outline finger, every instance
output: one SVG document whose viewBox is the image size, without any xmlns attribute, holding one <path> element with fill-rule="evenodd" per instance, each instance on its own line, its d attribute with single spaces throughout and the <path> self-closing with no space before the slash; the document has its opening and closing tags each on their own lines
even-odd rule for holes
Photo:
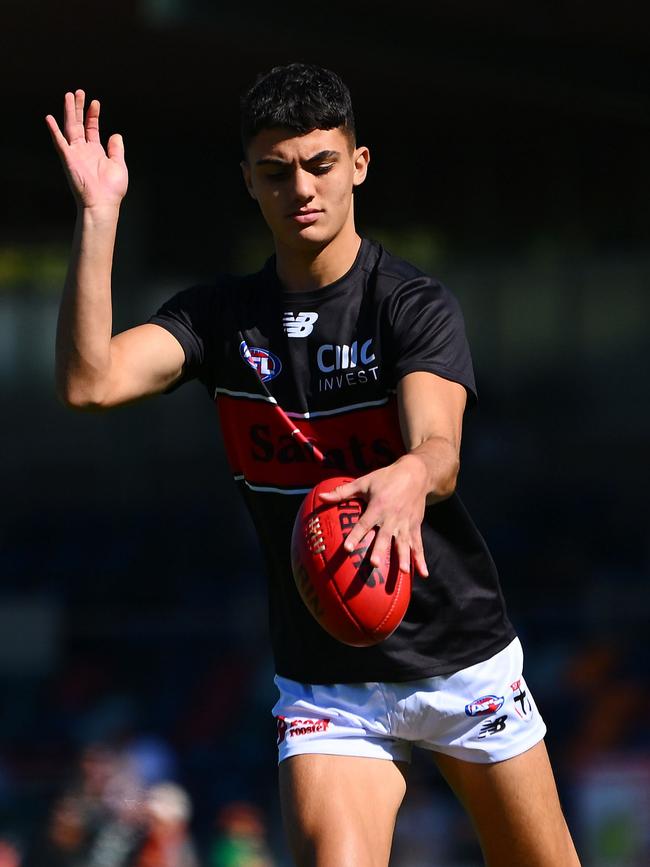
<svg viewBox="0 0 650 867">
<path fill-rule="evenodd" d="M 413 537 L 413 541 L 411 547 L 411 551 L 416 570 L 423 579 L 428 578 L 429 573 L 425 558 L 423 546 L 420 529 L 418 528 L 417 532 L 414 532 Z M 406 571 L 410 571 L 410 558 L 409 561 Z"/>
<path fill-rule="evenodd" d="M 414 556 L 414 562 L 415 570 L 419 575 L 424 580 L 428 579 L 429 575 L 425 560 L 422 556 L 418 557 Z M 404 570 L 406 572 L 410 572 L 410 567 Z"/>
<path fill-rule="evenodd" d="M 100 143 L 99 125 L 100 104 L 98 100 L 92 100 L 89 105 L 85 120 L 85 135 L 88 142 Z"/>
<path fill-rule="evenodd" d="M 370 562 L 373 567 L 381 569 L 387 561 L 389 549 L 392 543 L 393 534 L 382 529 L 377 535 L 374 542 L 370 558 Z"/>
<path fill-rule="evenodd" d="M 74 94 L 71 92 L 66 92 L 64 96 L 64 107 L 63 130 L 67 141 L 70 142 L 74 134 Z"/>
<path fill-rule="evenodd" d="M 81 89 L 77 89 L 74 94 L 75 119 L 75 123 L 83 125 L 84 113 L 85 92 Z"/>
<path fill-rule="evenodd" d="M 125 163 L 124 152 L 125 154 L 123 138 L 120 134 L 112 134 L 107 143 L 107 153 L 109 158 L 117 162 Z"/>
<path fill-rule="evenodd" d="M 83 122 L 77 120 L 78 110 L 78 98 L 77 94 L 81 94 L 81 116 L 83 119 L 83 104 L 84 92 L 79 90 L 74 93 L 70 92 L 66 93 L 64 99 L 64 133 L 67 140 L 70 144 L 80 139 L 85 137 Z"/>
<path fill-rule="evenodd" d="M 411 546 L 408 540 L 400 536 L 395 539 L 395 554 L 397 558 L 399 570 L 403 572 L 409 573 L 411 564 Z"/>
<path fill-rule="evenodd" d="M 55 118 L 51 115 L 47 115 L 45 121 L 57 149 L 61 155 L 68 146 L 67 140 L 61 131 Z"/>
<path fill-rule="evenodd" d="M 364 520 L 360 519 L 348 535 L 344 543 L 344 549 L 350 553 L 356 550 L 365 543 L 369 545 L 369 540 L 367 540 L 368 534 L 375 532 L 375 525 L 368 520 Z"/>
<path fill-rule="evenodd" d="M 359 560 L 363 560 L 372 546 L 377 534 L 376 528 L 372 528 L 365 533 L 365 534 L 357 544 L 349 552 L 351 556 L 356 556 Z"/>
</svg>

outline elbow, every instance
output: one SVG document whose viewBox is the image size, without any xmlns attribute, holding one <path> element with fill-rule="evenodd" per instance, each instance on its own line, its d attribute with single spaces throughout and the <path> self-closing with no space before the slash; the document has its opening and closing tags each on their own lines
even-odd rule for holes
<svg viewBox="0 0 650 867">
<path fill-rule="evenodd" d="M 59 400 L 66 408 L 82 412 L 90 412 L 102 410 L 108 407 L 106 399 L 109 385 L 109 378 L 105 370 L 88 364 L 72 363 L 65 357 L 61 358 L 57 352 L 55 364 L 55 384 L 56 394 Z"/>
<path fill-rule="evenodd" d="M 80 412 L 96 412 L 106 408 L 99 402 L 88 399 L 81 398 L 76 396 L 58 394 L 59 400 L 67 409 L 71 409 Z"/>
<path fill-rule="evenodd" d="M 56 395 L 62 405 L 69 409 L 81 412 L 96 412 L 106 408 L 106 404 L 97 393 L 87 388 L 72 385 L 69 383 L 57 382 L 56 389 Z"/>
</svg>

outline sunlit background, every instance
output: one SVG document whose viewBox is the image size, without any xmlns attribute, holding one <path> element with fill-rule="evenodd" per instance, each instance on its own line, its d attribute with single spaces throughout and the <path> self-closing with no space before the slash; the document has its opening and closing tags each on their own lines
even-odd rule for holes
<svg viewBox="0 0 650 867">
<path fill-rule="evenodd" d="M 62 114 L 63 92 L 80 86 L 102 101 L 102 132 L 124 134 L 131 186 L 123 208 L 114 275 L 116 329 L 144 321 L 171 293 L 223 271 L 257 270 L 271 251 L 269 236 L 239 177 L 238 99 L 257 73 L 292 60 L 314 61 L 338 70 L 352 88 L 360 141 L 372 149 L 371 175 L 355 197 L 359 228 L 437 276 L 457 294 L 464 308 L 478 379 L 480 406 L 467 417 L 460 491 L 495 555 L 511 614 L 527 649 L 526 675 L 549 726 L 548 740 L 563 800 L 585 867 L 646 867 L 650 862 L 649 539 L 650 327 L 650 34 L 634 4 L 486 4 L 468 0 L 368 6 L 196 0 L 69 0 L 65 3 L 9 0 L 2 5 L 3 42 L 0 247 L 0 376 L 3 507 L 0 535 L 0 867 L 281 867 L 288 864 L 276 792 L 273 671 L 267 640 L 264 576 L 252 529 L 227 471 L 214 410 L 199 385 L 103 416 L 74 414 L 57 403 L 52 385 L 55 318 L 75 211 L 43 120 L 47 112 Z M 410 790 L 398 824 L 391 867 L 478 867 L 481 861 L 472 829 L 423 752 L 412 767 Z M 156 834 L 165 826 L 181 841 L 174 861 L 156 860 Z"/>
</svg>

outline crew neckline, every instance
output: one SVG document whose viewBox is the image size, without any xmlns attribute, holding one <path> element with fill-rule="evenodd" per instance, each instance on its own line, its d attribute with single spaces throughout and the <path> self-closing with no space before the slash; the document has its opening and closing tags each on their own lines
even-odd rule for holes
<svg viewBox="0 0 650 867">
<path fill-rule="evenodd" d="M 351 276 L 355 272 L 363 269 L 373 246 L 373 242 L 362 236 L 356 257 L 349 269 L 339 278 L 331 283 L 316 289 L 297 292 L 288 291 L 283 288 L 276 269 L 276 258 L 275 254 L 267 260 L 266 266 L 275 282 L 282 300 L 286 304 L 290 302 L 319 302 L 333 297 L 345 291 L 344 284 Z"/>
</svg>

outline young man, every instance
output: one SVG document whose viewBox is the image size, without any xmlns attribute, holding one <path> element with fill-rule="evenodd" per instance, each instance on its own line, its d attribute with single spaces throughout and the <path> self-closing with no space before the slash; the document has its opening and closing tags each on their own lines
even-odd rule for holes
<svg viewBox="0 0 650 867">
<path fill-rule="evenodd" d="M 297 865 L 377 867 L 388 863 L 395 818 L 405 791 L 404 770 L 413 743 L 428 749 L 474 821 L 489 866 L 562 867 L 579 864 L 562 814 L 543 741 L 545 728 L 523 678 L 521 648 L 507 617 L 490 554 L 455 492 L 464 408 L 476 395 L 471 363 L 458 304 L 442 285 L 355 232 L 353 191 L 365 180 L 370 152 L 356 143 L 349 92 L 337 75 L 315 66 L 294 64 L 273 70 L 253 86 L 242 101 L 243 172 L 245 183 L 274 235 L 275 254 L 258 273 L 189 289 L 168 301 L 149 322 L 111 337 L 111 261 L 119 208 L 128 183 L 121 136 L 111 136 L 104 154 L 98 131 L 99 102 L 91 101 L 84 119 L 84 92 L 66 93 L 63 134 L 51 116 L 46 119 L 79 207 L 71 265 L 62 301 L 57 340 L 57 373 L 60 396 L 70 407 L 103 409 L 171 389 L 197 376 L 217 403 L 229 462 L 256 525 L 269 567 L 272 638 L 280 697 L 274 711 L 278 720 L 281 799 L 287 832 Z M 304 493 L 319 480 L 336 475 L 355 477 L 328 497 L 333 502 L 360 495 L 368 506 L 346 543 L 349 548 L 372 543 L 375 565 L 394 539 L 403 570 L 413 559 L 417 573 L 411 605 L 400 628 L 381 645 L 357 650 L 335 642 L 316 624 L 294 588 L 289 562 L 290 529 Z"/>
</svg>

